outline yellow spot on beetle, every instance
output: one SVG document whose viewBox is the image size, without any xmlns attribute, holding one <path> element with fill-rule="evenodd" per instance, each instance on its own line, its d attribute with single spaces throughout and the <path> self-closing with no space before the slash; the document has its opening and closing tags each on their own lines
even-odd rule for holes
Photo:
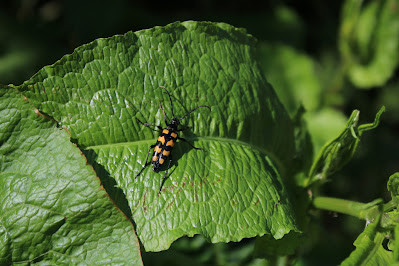
<svg viewBox="0 0 399 266">
<path fill-rule="evenodd" d="M 174 147 L 174 141 L 173 140 L 169 140 L 166 145 L 167 146 Z"/>
<path fill-rule="evenodd" d="M 152 159 L 152 161 L 157 161 L 158 160 L 158 156 L 153 156 Z"/>
<path fill-rule="evenodd" d="M 160 164 L 162 165 L 164 163 L 164 159 L 162 158 L 160 158 L 159 163 Z"/>
<path fill-rule="evenodd" d="M 163 150 L 158 146 L 157 145 L 154 149 L 154 151 L 157 153 L 159 153 Z"/>
<path fill-rule="evenodd" d="M 167 134 L 169 134 L 169 130 L 165 129 L 163 129 L 162 133 Z"/>
<path fill-rule="evenodd" d="M 158 142 L 159 140 L 162 144 L 163 146 L 165 144 L 165 140 L 164 136 L 159 136 L 158 138 Z"/>
<path fill-rule="evenodd" d="M 168 151 L 164 150 L 162 154 L 165 156 L 169 156 L 170 155 L 170 151 Z"/>
<path fill-rule="evenodd" d="M 173 138 L 177 138 L 177 134 L 174 132 L 172 132 L 171 135 Z"/>
</svg>

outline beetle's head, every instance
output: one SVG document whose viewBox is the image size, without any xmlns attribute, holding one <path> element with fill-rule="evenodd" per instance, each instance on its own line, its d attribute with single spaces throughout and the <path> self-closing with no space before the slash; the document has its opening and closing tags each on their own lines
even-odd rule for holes
<svg viewBox="0 0 399 266">
<path fill-rule="evenodd" d="M 171 121 L 170 125 L 176 127 L 180 124 L 180 120 L 176 118 L 173 118 Z"/>
</svg>

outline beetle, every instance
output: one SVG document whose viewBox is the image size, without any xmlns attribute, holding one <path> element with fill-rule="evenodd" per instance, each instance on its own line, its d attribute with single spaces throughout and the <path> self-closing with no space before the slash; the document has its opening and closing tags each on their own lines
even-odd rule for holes
<svg viewBox="0 0 399 266">
<path fill-rule="evenodd" d="M 170 102 L 171 106 L 171 112 L 173 117 L 168 124 L 163 106 L 160 103 L 160 109 L 162 110 L 166 127 L 162 128 L 162 126 L 145 123 L 136 118 L 137 122 L 145 126 L 150 127 L 155 127 L 161 132 L 157 140 L 156 144 L 150 146 L 146 157 L 145 164 L 138 174 L 136 175 L 135 179 L 139 176 L 148 165 L 152 164 L 152 169 L 154 172 L 158 172 L 160 167 L 164 164 L 167 159 L 169 159 L 169 162 L 163 178 L 163 182 L 164 182 L 171 163 L 172 161 L 172 157 L 171 153 L 175 144 L 177 140 L 183 141 L 190 145 L 193 148 L 197 150 L 203 150 L 194 146 L 184 138 L 179 137 L 178 132 L 183 131 L 189 127 L 178 128 L 181 121 L 194 111 L 202 107 L 208 108 L 211 112 L 211 107 L 204 105 L 198 106 L 193 109 L 180 118 L 176 118 L 173 109 L 173 103 L 169 92 L 163 85 L 158 87 L 165 90 L 169 97 Z M 154 149 L 151 160 L 149 162 L 148 159 L 149 155 L 152 149 Z M 160 189 L 162 188 L 162 184 Z"/>
</svg>

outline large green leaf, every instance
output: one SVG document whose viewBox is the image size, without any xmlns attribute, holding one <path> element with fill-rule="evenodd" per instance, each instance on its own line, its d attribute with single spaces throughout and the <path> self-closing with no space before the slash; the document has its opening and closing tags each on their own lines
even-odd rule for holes
<svg viewBox="0 0 399 266">
<path fill-rule="evenodd" d="M 128 206 L 122 206 L 129 216 L 130 211 L 137 226 L 136 231 L 146 250 L 156 251 L 166 249 L 176 239 L 184 235 L 202 234 L 213 242 L 238 241 L 243 238 L 266 234 L 279 238 L 292 230 L 297 230 L 288 196 L 282 178 L 285 169 L 290 167 L 295 151 L 293 127 L 288 115 L 265 79 L 256 61 L 255 40 L 244 31 L 222 23 L 197 22 L 189 21 L 94 41 L 77 49 L 53 65 L 43 69 L 18 89 L 41 111 L 49 115 L 69 130 L 78 144 L 85 147 L 88 159 L 99 171 L 101 179 L 112 197 L 122 199 L 118 204 L 123 205 L 123 195 L 127 200 Z M 144 163 L 149 146 L 155 142 L 158 133 L 137 123 L 136 118 L 152 124 L 163 124 L 163 117 L 158 102 L 163 102 L 167 116 L 171 119 L 171 108 L 167 97 L 159 87 L 160 85 L 168 87 L 174 102 L 174 113 L 180 117 L 197 105 L 209 105 L 213 111 L 201 108 L 182 122 L 192 128 L 184 132 L 185 138 L 203 151 L 195 150 L 185 143 L 178 143 L 173 152 L 173 161 L 166 181 L 159 195 L 165 168 L 155 174 L 149 167 L 135 180 Z"/>
<path fill-rule="evenodd" d="M 121 264 L 141 264 L 139 244 L 131 223 L 113 203 L 102 188 L 92 168 L 86 164 L 86 160 L 79 150 L 70 141 L 70 137 L 66 131 L 56 127 L 54 122 L 46 118 L 14 89 L 0 87 L 0 237 L 0 265 L 9 265 L 16 262 L 28 264 L 38 262 L 49 264 L 53 263 L 62 264 L 102 264 L 106 263 Z"/>
<path fill-rule="evenodd" d="M 393 74 L 399 63 L 399 10 L 397 7 L 399 4 L 399 0 L 371 1 L 362 7 L 362 1 L 354 0 L 346 0 L 343 9 L 342 23 L 340 31 L 340 49 L 348 69 L 348 75 L 351 81 L 357 86 L 361 88 L 369 88 L 383 85 Z"/>
</svg>

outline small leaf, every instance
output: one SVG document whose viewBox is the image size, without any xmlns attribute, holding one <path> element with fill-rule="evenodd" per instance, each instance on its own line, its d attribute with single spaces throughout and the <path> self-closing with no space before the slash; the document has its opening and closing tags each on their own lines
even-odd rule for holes
<svg viewBox="0 0 399 266">
<path fill-rule="evenodd" d="M 399 214 L 398 210 L 399 202 L 399 173 L 395 173 L 390 176 L 387 186 L 388 191 L 391 192 L 391 201 L 384 205 L 385 214 L 382 219 L 381 225 L 382 227 L 387 229 L 392 230 L 398 226 L 399 224 Z"/>
<path fill-rule="evenodd" d="M 395 226 L 394 231 L 394 239 L 395 239 L 393 247 L 391 250 L 393 250 L 393 259 L 395 262 L 399 262 L 399 223 Z"/>
<path fill-rule="evenodd" d="M 0 265 L 9 265 L 18 263 L 33 264 L 39 262 L 45 264 L 99 264 L 116 263 L 141 265 L 141 259 L 138 241 L 131 223 L 113 203 L 101 187 L 92 168 L 87 165 L 85 159 L 75 145 L 70 143 L 70 138 L 66 131 L 56 128 L 54 122 L 47 119 L 14 89 L 0 87 Z"/>
<path fill-rule="evenodd" d="M 390 265 L 393 261 L 393 253 L 389 251 L 384 249 L 382 243 L 385 238 L 385 234 L 378 231 L 378 227 L 381 217 L 381 213 L 373 222 L 369 223 L 365 229 L 358 237 L 355 241 L 354 244 L 356 248 L 350 255 L 349 257 L 342 262 L 342 266 L 353 265 Z"/>
<path fill-rule="evenodd" d="M 357 146 L 364 131 L 370 130 L 375 128 L 378 126 L 381 114 L 386 110 L 383 106 L 377 114 L 374 123 L 357 126 L 360 111 L 354 110 L 348 121 L 347 126 L 338 137 L 326 144 L 320 151 L 318 156 L 313 164 L 309 174 L 309 178 L 306 184 L 309 185 L 317 181 L 325 181 L 327 177 L 342 168 L 352 157 L 356 150 Z"/>
<path fill-rule="evenodd" d="M 394 174 L 390 176 L 387 186 L 388 191 L 390 191 L 393 199 L 399 196 L 399 173 L 394 173 Z"/>
<path fill-rule="evenodd" d="M 388 248 L 393 251 L 393 259 L 396 263 L 399 262 L 399 214 L 398 210 L 399 202 L 399 173 L 395 173 L 390 176 L 387 186 L 388 189 L 391 193 L 392 200 L 384 205 L 384 214 L 381 220 L 380 227 L 388 231 L 389 232 L 385 234 L 389 236 Z"/>
<path fill-rule="evenodd" d="M 39 110 L 49 115 L 70 131 L 72 136 L 85 150 L 88 160 L 94 166 L 107 190 L 127 214 L 132 216 L 136 224 L 136 231 L 147 252 L 167 249 L 173 241 L 184 235 L 202 234 L 212 242 L 239 241 L 243 238 L 269 234 L 278 239 L 291 231 L 298 231 L 282 177 L 291 164 L 295 150 L 293 126 L 289 117 L 259 68 L 256 59 L 255 40 L 244 31 L 222 23 L 197 22 L 189 21 L 98 40 L 80 47 L 51 66 L 44 68 L 31 79 L 18 88 Z M 166 180 L 159 195 L 165 169 L 156 174 L 148 166 L 136 180 L 135 178 L 145 163 L 149 145 L 155 144 L 158 133 L 136 122 L 136 118 L 149 123 L 165 126 L 163 115 L 158 106 L 162 101 L 169 120 L 172 115 L 169 100 L 163 91 L 157 86 L 164 86 L 171 92 L 175 115 L 181 117 L 189 110 L 199 105 L 210 105 L 212 112 L 203 107 L 181 122 L 192 127 L 182 134 L 187 140 L 204 151 L 195 150 L 183 142 L 177 143 L 173 152 L 173 160 Z M 121 206 L 124 198 L 128 204 Z"/>
</svg>

